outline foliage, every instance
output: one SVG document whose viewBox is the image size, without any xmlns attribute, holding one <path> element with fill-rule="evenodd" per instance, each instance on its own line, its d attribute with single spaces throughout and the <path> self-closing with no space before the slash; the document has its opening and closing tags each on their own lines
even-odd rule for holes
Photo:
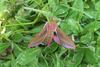
<svg viewBox="0 0 100 67">
<path fill-rule="evenodd" d="M 100 0 L 0 0 L 0 67 L 100 67 Z M 65 30 L 65 33 L 71 36 L 75 43 L 77 47 L 77 48 L 74 52 L 74 50 L 67 49 L 61 46 L 54 42 L 52 44 L 50 47 L 46 47 L 45 45 L 41 45 L 37 47 L 33 48 L 28 48 L 28 45 L 33 36 L 40 31 L 45 23 L 45 22 L 50 20 L 50 17 L 55 17 L 59 23 L 59 25 L 64 32 Z"/>
</svg>

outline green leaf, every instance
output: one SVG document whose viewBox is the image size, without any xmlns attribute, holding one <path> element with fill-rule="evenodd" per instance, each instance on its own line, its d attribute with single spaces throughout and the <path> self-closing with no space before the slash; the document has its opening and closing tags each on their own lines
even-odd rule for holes
<svg viewBox="0 0 100 67">
<path fill-rule="evenodd" d="M 37 5 L 41 6 L 43 1 L 41 0 L 34 0 L 34 3 L 35 1 Z"/>
<path fill-rule="evenodd" d="M 100 20 L 100 16 L 99 13 L 100 15 L 100 10 L 96 11 L 96 20 Z"/>
<path fill-rule="evenodd" d="M 98 30 L 99 28 L 100 30 L 100 22 L 96 21 L 94 22 L 92 22 L 87 25 L 84 29 L 84 33 L 86 31 L 90 32 L 94 32 Z"/>
<path fill-rule="evenodd" d="M 95 5 L 96 10 L 100 10 L 100 1 L 97 1 Z"/>
<path fill-rule="evenodd" d="M 93 48 L 85 48 L 85 58 L 87 62 L 91 64 L 95 64 L 97 62 L 95 52 Z"/>
<path fill-rule="evenodd" d="M 12 54 L 11 61 L 11 67 L 20 67 L 16 64 L 14 56 Z"/>
<path fill-rule="evenodd" d="M 89 44 L 94 38 L 93 33 L 87 33 L 87 34 L 81 37 L 80 41 L 84 44 Z"/>
<path fill-rule="evenodd" d="M 80 64 L 79 67 L 87 67 L 87 65 L 85 64 Z"/>
<path fill-rule="evenodd" d="M 74 8 L 75 8 L 79 9 L 83 11 L 84 5 L 83 4 L 83 0 L 74 0 L 73 7 Z"/>
<path fill-rule="evenodd" d="M 23 35 L 20 33 L 15 33 L 13 37 L 13 38 L 15 42 L 19 42 L 23 39 Z"/>
<path fill-rule="evenodd" d="M 97 37 L 97 45 L 99 45 L 100 44 L 100 35 Z M 100 33 L 99 33 L 100 34 Z"/>
<path fill-rule="evenodd" d="M 67 34 L 71 34 L 72 33 L 77 34 L 82 31 L 82 28 L 78 21 L 76 21 L 73 19 L 69 19 L 65 20 L 62 24 L 61 22 L 60 26 Z"/>
<path fill-rule="evenodd" d="M 70 17 L 75 19 L 76 20 L 80 20 L 82 18 L 83 14 L 84 7 L 83 2 L 83 0 L 74 0 L 74 2 L 72 8 L 74 8 L 70 11 L 69 16 Z M 73 11 L 73 9 L 74 9 L 74 10 Z M 75 10 L 76 10 L 76 11 L 75 12 Z"/>
<path fill-rule="evenodd" d="M 99 20 L 100 20 L 100 14 L 99 16 L 100 12 L 100 8 L 99 4 L 100 6 L 100 1 L 97 1 L 95 4 L 95 9 L 98 11 L 95 12 L 96 16 L 96 19 Z"/>
<path fill-rule="evenodd" d="M 50 47 L 46 47 L 44 50 L 44 53 L 47 54 L 53 53 L 56 49 L 57 51 L 58 45 L 58 44 L 54 42 L 53 42 L 51 46 Z"/>
<path fill-rule="evenodd" d="M 43 26 L 44 25 L 39 25 L 41 26 L 38 26 L 32 29 L 31 32 L 34 33 L 38 33 L 42 30 Z"/>
<path fill-rule="evenodd" d="M 14 55 L 17 56 L 23 51 L 20 47 L 20 45 L 16 44 L 14 44 Z"/>
<path fill-rule="evenodd" d="M 56 54 L 55 53 L 55 58 L 53 58 L 54 67 L 64 67 L 63 59 L 62 61 L 59 56 Z"/>
<path fill-rule="evenodd" d="M 77 52 L 74 57 L 74 61 L 75 61 L 74 67 L 78 67 L 81 63 L 83 59 L 84 55 L 84 50 L 79 48 L 78 47 Z"/>
<path fill-rule="evenodd" d="M 10 67 L 10 61 L 6 61 L 6 62 L 1 64 L 2 67 Z"/>
<path fill-rule="evenodd" d="M 10 46 L 4 43 L 0 43 L 0 53 L 4 52 L 4 51 Z"/>
<path fill-rule="evenodd" d="M 88 1 L 88 0 L 84 3 L 89 7 L 87 9 L 86 7 L 84 14 L 85 12 L 86 17 L 87 15 L 88 17 L 93 19 L 94 18 L 95 20 L 96 16 L 95 5 L 92 1 L 94 0 Z"/>
<path fill-rule="evenodd" d="M 97 40 L 96 49 L 96 55 L 97 55 L 99 59 L 97 60 L 99 60 L 100 63 L 100 58 L 99 58 L 100 56 L 100 35 L 99 35 Z"/>
<path fill-rule="evenodd" d="M 1 0 L 3 1 L 0 1 L 0 14 L 4 14 L 2 13 L 1 13 L 2 11 L 3 13 L 5 8 L 6 10 L 5 1 L 6 0 Z M 0 18 L 1 20 L 1 16 Z"/>
<path fill-rule="evenodd" d="M 23 65 L 24 65 L 28 64 L 34 60 L 35 61 L 35 59 L 39 59 L 35 56 L 39 55 L 40 51 L 40 49 L 36 48 L 31 48 L 33 49 L 28 49 L 19 54 L 16 60 L 16 63 Z M 36 62 L 34 62 L 34 63 L 35 63 Z"/>
<path fill-rule="evenodd" d="M 50 7 L 51 7 L 53 11 L 57 8 L 57 4 L 59 4 L 59 0 L 48 0 L 49 5 L 50 3 Z"/>
<path fill-rule="evenodd" d="M 63 5 L 57 5 L 57 9 L 56 7 L 55 11 L 53 11 L 53 14 L 58 17 L 63 17 L 67 16 L 68 12 L 68 8 L 67 8 Z"/>
</svg>

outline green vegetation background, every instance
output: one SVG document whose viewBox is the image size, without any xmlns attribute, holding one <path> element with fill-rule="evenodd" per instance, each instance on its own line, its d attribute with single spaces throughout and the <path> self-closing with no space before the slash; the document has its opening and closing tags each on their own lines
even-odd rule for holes
<svg viewBox="0 0 100 67">
<path fill-rule="evenodd" d="M 100 0 L 0 0 L 0 67 L 100 67 Z M 28 48 L 28 45 L 31 39 L 41 30 L 43 26 L 52 16 L 56 17 L 56 18 L 60 23 L 60 27 L 64 32 L 73 38 L 76 45 L 77 45 L 77 49 L 74 51 L 69 49 L 63 48 L 65 47 L 60 46 L 54 42 L 52 43 L 51 47 L 41 46 L 33 48 Z"/>
</svg>

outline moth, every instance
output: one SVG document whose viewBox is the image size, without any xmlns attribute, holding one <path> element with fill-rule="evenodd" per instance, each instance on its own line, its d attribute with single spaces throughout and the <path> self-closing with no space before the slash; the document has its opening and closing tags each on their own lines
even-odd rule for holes
<svg viewBox="0 0 100 67">
<path fill-rule="evenodd" d="M 33 47 L 37 46 L 43 43 L 47 45 L 48 46 L 50 46 L 52 41 L 54 41 L 60 45 L 61 45 L 66 48 L 73 49 L 77 48 L 76 47 L 74 43 L 69 36 L 65 34 L 63 30 L 60 29 L 57 23 L 57 21 L 53 20 L 50 22 L 46 22 L 46 23 L 43 28 L 41 32 L 39 33 L 33 38 L 29 44 L 30 49 L 32 47 Z"/>
</svg>

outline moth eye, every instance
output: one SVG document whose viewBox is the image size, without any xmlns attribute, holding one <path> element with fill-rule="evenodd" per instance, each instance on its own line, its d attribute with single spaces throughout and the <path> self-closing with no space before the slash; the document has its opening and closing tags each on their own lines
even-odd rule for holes
<svg viewBox="0 0 100 67">
<path fill-rule="evenodd" d="M 56 31 L 55 33 L 54 31 L 54 35 L 57 35 Z"/>
</svg>

